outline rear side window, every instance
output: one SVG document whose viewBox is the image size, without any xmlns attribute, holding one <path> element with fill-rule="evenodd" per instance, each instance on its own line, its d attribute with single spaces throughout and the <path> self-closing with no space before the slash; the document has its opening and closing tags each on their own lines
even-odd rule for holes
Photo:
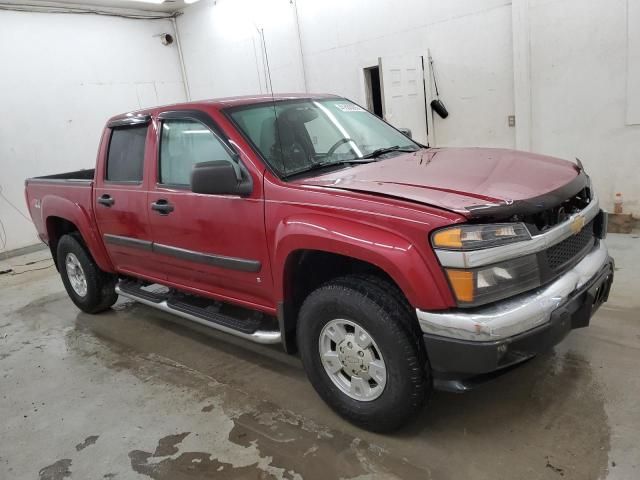
<svg viewBox="0 0 640 480">
<path fill-rule="evenodd" d="M 190 178 L 193 167 L 196 163 L 220 160 L 235 161 L 218 136 L 211 131 L 208 127 L 197 121 L 184 119 L 185 120 L 163 120 L 160 150 L 160 169 L 159 182 L 163 184 L 186 186 L 190 185 Z"/>
<path fill-rule="evenodd" d="M 142 181 L 147 125 L 142 126 L 128 127 L 114 129 L 111 135 L 107 160 L 106 180 L 117 182 L 138 182 Z"/>
</svg>

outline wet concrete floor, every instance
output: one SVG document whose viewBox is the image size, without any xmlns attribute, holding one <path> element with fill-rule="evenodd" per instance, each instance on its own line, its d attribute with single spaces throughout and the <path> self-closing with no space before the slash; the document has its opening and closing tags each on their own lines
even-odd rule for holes
<svg viewBox="0 0 640 480">
<path fill-rule="evenodd" d="M 607 241 L 619 267 L 611 300 L 597 314 L 589 328 L 574 331 L 552 351 L 465 395 L 435 393 L 419 418 L 403 431 L 385 436 L 364 432 L 338 418 L 317 396 L 307 381 L 299 361 L 274 347 L 259 346 L 198 327 L 142 305 L 121 300 L 111 311 L 95 316 L 80 313 L 69 300 L 45 251 L 3 261 L 21 274 L 0 276 L 0 479 L 141 479 L 174 480 L 204 478 L 227 479 L 396 479 L 640 479 L 640 289 L 640 238 L 612 234 Z"/>
</svg>

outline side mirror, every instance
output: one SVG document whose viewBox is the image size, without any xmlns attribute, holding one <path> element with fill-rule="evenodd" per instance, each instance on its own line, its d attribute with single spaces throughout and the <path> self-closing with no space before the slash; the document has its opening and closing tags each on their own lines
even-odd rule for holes
<svg viewBox="0 0 640 480">
<path fill-rule="evenodd" d="M 252 189 L 251 177 L 247 174 L 243 175 L 242 169 L 228 160 L 216 160 L 218 161 L 202 162 L 194 165 L 191 175 L 191 189 L 193 193 L 211 194 L 247 195 L 251 193 Z"/>
<path fill-rule="evenodd" d="M 398 128 L 399 131 L 409 138 L 412 138 L 412 133 L 410 129 L 408 128 Z"/>
</svg>

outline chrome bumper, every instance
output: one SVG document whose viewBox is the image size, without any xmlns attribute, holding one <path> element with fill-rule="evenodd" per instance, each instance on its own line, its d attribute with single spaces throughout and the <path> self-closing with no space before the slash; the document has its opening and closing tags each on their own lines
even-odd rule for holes
<svg viewBox="0 0 640 480">
<path fill-rule="evenodd" d="M 586 284 L 600 272 L 610 260 L 606 246 L 601 241 L 599 246 L 582 259 L 575 267 L 568 271 L 552 283 L 535 291 L 504 300 L 492 305 L 472 310 L 459 309 L 440 312 L 431 312 L 415 309 L 423 333 L 456 339 L 479 342 L 504 339 L 527 331 L 550 321 L 552 312 L 568 301 L 574 292 Z"/>
</svg>

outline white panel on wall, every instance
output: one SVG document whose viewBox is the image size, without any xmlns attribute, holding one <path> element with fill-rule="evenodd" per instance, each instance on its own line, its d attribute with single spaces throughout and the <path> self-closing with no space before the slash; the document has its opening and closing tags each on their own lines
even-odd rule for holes
<svg viewBox="0 0 640 480">
<path fill-rule="evenodd" d="M 636 125 L 640 124 L 640 2 L 636 0 L 628 0 L 627 15 L 628 34 L 627 55 L 627 124 L 632 125 Z"/>
<path fill-rule="evenodd" d="M 381 57 L 383 97 L 385 108 L 385 120 L 398 128 L 409 128 L 414 139 L 423 144 L 427 144 L 426 114 L 423 79 L 422 58 L 414 55 L 405 56 Z"/>
</svg>

